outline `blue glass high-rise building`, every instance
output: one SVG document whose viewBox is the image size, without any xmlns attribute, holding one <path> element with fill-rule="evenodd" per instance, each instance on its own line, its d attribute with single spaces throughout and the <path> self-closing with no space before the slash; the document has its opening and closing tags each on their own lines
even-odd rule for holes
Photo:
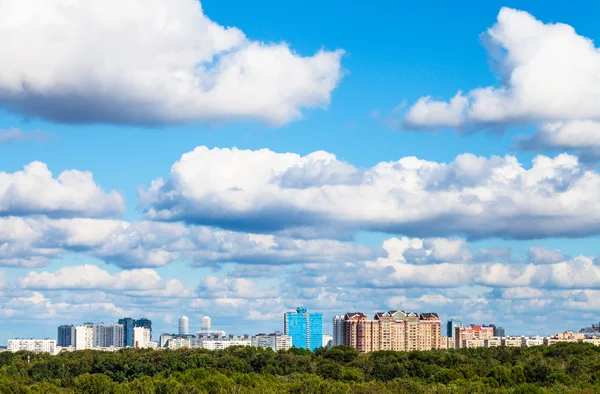
<svg viewBox="0 0 600 394">
<path fill-rule="evenodd" d="M 459 320 L 453 319 L 447 321 L 447 337 L 454 337 L 456 328 L 463 327 L 463 322 Z"/>
<path fill-rule="evenodd" d="M 284 333 L 292 337 L 292 346 L 299 348 L 304 348 L 314 351 L 318 348 L 322 347 L 323 322 L 321 313 L 307 313 L 307 309 L 303 307 L 298 307 L 295 312 L 288 312 L 284 314 Z"/>
<path fill-rule="evenodd" d="M 123 325 L 124 329 L 124 345 L 127 347 L 134 347 L 134 327 L 140 327 L 149 328 L 151 337 L 152 337 L 152 323 L 150 319 L 142 318 L 137 320 L 132 318 L 124 318 L 118 320 L 118 324 Z"/>
</svg>

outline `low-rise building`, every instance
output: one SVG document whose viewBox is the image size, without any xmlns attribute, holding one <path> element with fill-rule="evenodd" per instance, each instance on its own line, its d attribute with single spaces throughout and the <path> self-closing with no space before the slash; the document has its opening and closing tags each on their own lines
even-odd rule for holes
<svg viewBox="0 0 600 394">
<path fill-rule="evenodd" d="M 485 347 L 485 340 L 483 339 L 465 339 L 461 341 L 461 348 L 474 348 Z"/>
<path fill-rule="evenodd" d="M 272 334 L 259 334 L 250 338 L 251 342 L 251 346 L 263 348 L 270 348 L 275 351 L 282 350 L 289 350 L 292 346 L 292 339 L 290 335 L 285 335 L 279 332 L 276 332 Z"/>
<path fill-rule="evenodd" d="M 247 335 L 243 336 L 238 336 L 230 335 L 226 337 L 205 337 L 195 338 L 192 342 L 192 347 L 205 349 L 210 350 L 222 350 L 227 348 L 231 346 L 252 346 L 251 338 Z"/>
<path fill-rule="evenodd" d="M 539 336 L 534 336 L 536 337 L 522 337 L 522 346 L 530 347 L 533 346 L 540 346 L 544 344 L 544 338 Z"/>
<path fill-rule="evenodd" d="M 521 347 L 522 345 L 522 338 L 518 337 L 506 337 L 502 338 L 502 346 L 509 347 Z"/>
<path fill-rule="evenodd" d="M 56 340 L 50 339 L 9 339 L 8 342 L 7 350 L 11 352 L 26 351 L 37 353 L 48 353 L 52 355 L 56 354 Z"/>
<path fill-rule="evenodd" d="M 191 344 L 192 338 L 185 337 L 181 336 L 182 337 L 174 337 L 168 340 L 166 346 L 169 349 L 173 349 L 188 348 L 192 347 Z"/>
<path fill-rule="evenodd" d="M 589 343 L 598 346 L 600 346 L 600 337 L 587 337 L 589 338 L 585 338 L 581 341 L 584 343 Z"/>
<path fill-rule="evenodd" d="M 485 339 L 484 342 L 484 346 L 487 347 L 498 347 L 502 345 L 502 341 L 501 338 L 493 338 L 491 339 Z"/>
<path fill-rule="evenodd" d="M 566 332 L 556 334 L 555 336 L 544 338 L 544 345 L 552 345 L 561 342 L 572 343 L 581 341 L 586 338 L 584 333 L 576 333 L 572 331 L 564 331 Z"/>
</svg>

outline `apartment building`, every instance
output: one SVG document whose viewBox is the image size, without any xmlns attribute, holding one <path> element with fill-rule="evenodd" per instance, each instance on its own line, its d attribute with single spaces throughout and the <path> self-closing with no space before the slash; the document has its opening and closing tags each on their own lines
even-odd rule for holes
<svg viewBox="0 0 600 394">
<path fill-rule="evenodd" d="M 472 347 L 479 347 L 484 346 L 484 341 L 487 340 L 494 339 L 494 332 L 492 327 L 487 327 L 476 325 L 472 325 L 464 327 L 457 327 L 455 333 L 455 348 Z M 465 342 L 470 341 L 472 342 Z"/>
<path fill-rule="evenodd" d="M 12 352 L 25 351 L 29 351 L 37 353 L 48 353 L 54 355 L 56 351 L 56 340 L 46 339 L 9 339 L 8 342 L 7 351 Z"/>
<path fill-rule="evenodd" d="M 506 337 L 502 338 L 502 346 L 509 347 L 521 347 L 523 342 L 522 338 L 518 337 Z"/>
<path fill-rule="evenodd" d="M 441 327 L 439 316 L 434 313 L 424 313 L 420 314 L 398 310 L 392 310 L 385 312 L 377 312 L 371 321 L 363 312 L 349 312 L 344 317 L 342 335 L 344 344 L 354 348 L 363 353 L 382 350 L 405 351 L 440 349 Z"/>
</svg>

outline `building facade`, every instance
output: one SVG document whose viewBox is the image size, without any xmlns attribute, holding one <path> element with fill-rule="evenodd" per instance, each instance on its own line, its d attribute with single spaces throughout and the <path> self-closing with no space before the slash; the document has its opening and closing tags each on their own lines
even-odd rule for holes
<svg viewBox="0 0 600 394">
<path fill-rule="evenodd" d="M 436 313 L 424 313 L 420 314 L 398 310 L 393 310 L 386 312 L 377 312 L 372 320 L 368 319 L 366 315 L 360 312 L 351 312 L 344 315 L 343 330 L 343 344 L 354 348 L 363 353 L 382 350 L 405 351 L 439 349 L 441 345 L 441 325 L 439 317 Z"/>
<path fill-rule="evenodd" d="M 458 348 L 480 347 L 484 346 L 484 340 L 494 339 L 494 332 L 492 327 L 488 327 L 476 325 L 471 325 L 469 326 L 456 328 L 455 333 L 455 347 Z"/>
<path fill-rule="evenodd" d="M 322 341 L 323 347 L 330 348 L 333 346 L 333 336 L 329 334 L 323 334 L 322 339 Z"/>
<path fill-rule="evenodd" d="M 75 346 L 76 350 L 81 350 L 90 349 L 94 347 L 94 329 L 93 324 L 87 323 L 82 325 L 75 327 Z"/>
<path fill-rule="evenodd" d="M 134 348 L 150 348 L 151 339 L 150 328 L 142 327 L 134 327 Z"/>
<path fill-rule="evenodd" d="M 135 326 L 135 320 L 132 318 L 124 318 L 118 320 L 118 324 L 122 325 L 124 329 L 124 346 L 127 347 L 132 347 L 134 346 L 133 339 L 133 330 Z"/>
<path fill-rule="evenodd" d="M 454 338 L 455 336 L 455 332 L 456 328 L 463 327 L 463 323 L 461 320 L 451 319 L 447 321 L 446 330 L 446 336 L 450 338 Z"/>
<path fill-rule="evenodd" d="M 93 347 L 107 348 L 112 347 L 124 347 L 125 343 L 124 326 L 120 324 L 105 324 L 102 323 L 98 324 L 93 324 Z"/>
<path fill-rule="evenodd" d="M 205 349 L 210 350 L 222 350 L 227 348 L 231 346 L 252 346 L 252 342 L 250 336 L 238 336 L 230 335 L 226 337 L 206 337 L 196 338 L 192 342 L 192 347 Z"/>
<path fill-rule="evenodd" d="M 342 345 L 344 344 L 343 335 L 343 333 L 344 315 L 336 315 L 333 319 L 333 346 L 337 346 Z"/>
<path fill-rule="evenodd" d="M 7 350 L 11 352 L 26 351 L 37 353 L 48 353 L 52 355 L 56 354 L 56 340 L 46 339 L 9 339 L 8 342 Z"/>
<path fill-rule="evenodd" d="M 189 331 L 189 322 L 187 316 L 183 316 L 181 317 L 180 317 L 178 322 L 179 328 L 179 335 L 188 335 Z"/>
<path fill-rule="evenodd" d="M 57 330 L 57 346 L 64 347 L 71 347 L 75 345 L 75 327 L 72 325 L 60 325 Z"/>
<path fill-rule="evenodd" d="M 293 346 L 299 348 L 305 348 L 313 351 L 323 346 L 322 342 L 323 328 L 322 313 L 308 313 L 304 307 L 300 307 L 294 312 L 288 312 L 284 314 L 284 334 L 291 336 Z"/>
<path fill-rule="evenodd" d="M 292 346 L 292 340 L 291 336 L 278 332 L 271 334 L 259 334 L 250 338 L 251 342 L 251 346 L 263 348 L 263 349 L 270 348 L 274 351 L 285 350 L 289 350 Z"/>
</svg>

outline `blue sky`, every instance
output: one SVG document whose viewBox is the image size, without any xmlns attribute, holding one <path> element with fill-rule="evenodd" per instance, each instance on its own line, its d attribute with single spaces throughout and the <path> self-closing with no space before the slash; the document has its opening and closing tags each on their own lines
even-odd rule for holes
<svg viewBox="0 0 600 394">
<path fill-rule="evenodd" d="M 14 60 L 0 67 L 0 241 L 9 250 L 0 257 L 0 343 L 15 335 L 53 336 L 57 324 L 116 320 L 122 314 L 151 316 L 157 331 L 175 331 L 177 316 L 187 314 L 193 327 L 205 313 L 228 332 L 245 333 L 282 329 L 282 312 L 301 304 L 325 314 L 327 332 L 332 315 L 358 309 L 368 314 L 389 308 L 439 312 L 443 318 L 460 317 L 471 323 L 497 323 L 513 334 L 549 334 L 598 322 L 597 301 L 600 218 L 593 213 L 600 196 L 597 160 L 600 106 L 578 110 L 580 102 L 594 102 L 598 68 L 579 69 L 598 49 L 585 47 L 583 36 L 595 41 L 600 33 L 593 17 L 600 5 L 588 3 L 584 14 L 576 4 L 554 1 L 430 2 L 423 4 L 390 1 L 371 4 L 345 1 L 282 3 L 273 1 L 202 1 L 202 10 L 191 0 L 175 0 L 165 18 L 163 0 L 155 0 L 143 11 L 110 9 L 114 2 L 98 2 L 91 15 L 83 3 L 69 11 L 47 1 L 41 14 L 65 16 L 58 25 L 42 24 L 16 0 L 0 24 L 0 48 Z M 198 58 L 205 50 L 212 58 L 191 59 L 209 68 L 250 52 L 258 42 L 265 52 L 251 52 L 273 86 L 254 86 L 249 62 L 239 92 L 227 88 L 209 100 L 171 87 L 159 77 L 174 64 L 204 84 L 209 74 L 194 75 L 184 50 L 192 48 Z M 539 103 L 526 94 L 534 83 L 505 79 L 520 68 L 540 76 Z M 221 50 L 214 42 L 236 39 L 229 29 L 206 34 L 199 26 L 208 22 L 241 30 L 246 38 Z M 484 106 L 473 89 L 494 86 L 503 114 Z M 403 170 L 389 179 L 375 166 L 413 156 L 423 161 L 419 165 L 402 162 Z M 66 185 L 56 177 L 66 170 L 90 171 L 94 180 Z M 181 32 L 168 37 L 147 20 L 181 22 Z M 468 102 L 456 112 L 439 108 L 460 91 Z M 561 94 L 561 86 L 576 86 L 574 76 L 588 77 L 590 89 Z M 53 176 L 20 173 L 33 161 L 44 163 Z M 572 122 L 586 122 L 577 135 L 577 146 L 566 142 Z M 544 53 L 555 53 L 557 67 L 535 68 Z M 78 11 L 84 14 L 90 30 L 74 35 L 83 25 L 71 21 Z M 499 62 L 507 74 L 500 74 L 491 60 L 495 50 L 507 54 Z M 445 272 L 464 272 L 469 279 L 442 280 Z M 440 272 L 440 280 L 418 280 L 419 272 Z M 287 57 L 270 57 L 283 42 L 291 51 Z M 152 82 L 128 83 L 146 72 L 155 72 Z M 270 173 L 281 175 L 279 188 L 261 178 Z M 530 14 L 507 12 L 505 21 L 496 23 L 504 6 Z M 551 28 L 558 22 L 572 26 L 577 34 Z M 151 193 L 150 184 L 162 176 L 166 183 Z M 505 40 L 484 35 L 494 25 Z M 532 38 L 529 51 L 522 52 L 523 35 Z M 324 58 L 319 65 L 308 62 L 322 49 Z M 481 249 L 506 250 L 492 259 Z M 328 157 L 305 158 L 316 150 L 330 153 Z M 467 199 L 474 194 L 487 202 L 479 206 Z M 550 313 L 559 313 L 565 321 L 546 321 Z M 302 184 L 293 194 L 283 181 Z M 187 165 L 171 168 L 188 152 Z M 532 164 L 537 155 L 548 157 L 548 163 Z M 548 115 L 554 102 L 566 109 Z M 518 144 L 524 138 L 533 138 L 528 149 Z M 538 131 L 558 122 L 552 134 Z M 162 53 L 172 56 L 168 67 L 162 63 Z M 197 38 L 214 33 L 212 44 Z M 560 54 L 565 41 L 574 53 Z M 30 225 L 31 238 L 17 230 Z M 107 32 L 119 38 L 120 46 L 109 40 Z M 417 114 L 419 99 L 432 97 L 422 106 Z M 119 17 L 131 22 L 117 29 Z M 386 239 L 419 238 L 408 243 Z M 148 41 L 133 41 L 141 31 Z M 247 154 L 220 150 L 236 147 Z"/>
</svg>

